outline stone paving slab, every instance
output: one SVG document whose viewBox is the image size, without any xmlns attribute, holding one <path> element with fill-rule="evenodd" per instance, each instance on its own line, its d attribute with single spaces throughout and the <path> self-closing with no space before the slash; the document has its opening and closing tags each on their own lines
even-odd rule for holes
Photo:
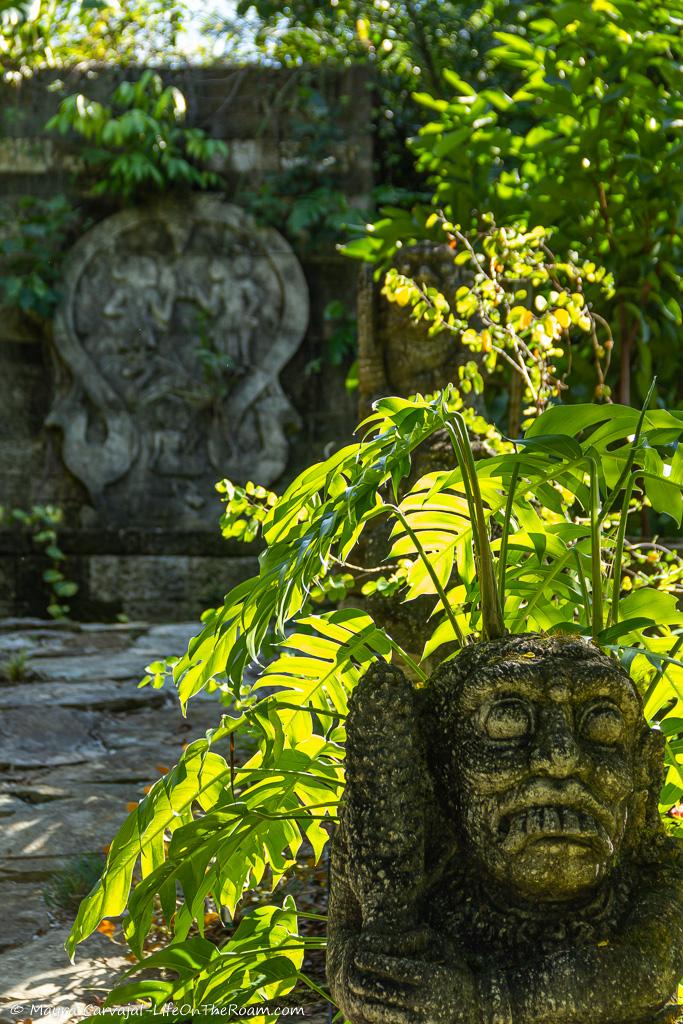
<svg viewBox="0 0 683 1024">
<path fill-rule="evenodd" d="M 67 656 L 51 655 L 30 660 L 30 666 L 37 679 L 48 681 L 67 681 L 72 685 L 83 683 L 90 683 L 94 680 L 123 680 L 137 684 L 144 674 L 145 658 L 128 650 Z"/>
<path fill-rule="evenodd" d="M 23 801 L 16 795 L 4 792 L 0 794 L 0 818 L 12 817 L 17 811 L 23 809 L 24 805 Z"/>
<path fill-rule="evenodd" d="M 72 764 L 98 757 L 106 751 L 96 730 L 97 718 L 95 712 L 47 706 L 32 706 L 5 709 L 0 716 L 0 766 L 12 766 L 41 768 L 48 765 Z"/>
<path fill-rule="evenodd" d="M 60 682 L 34 682 L 30 686 L 4 687 L 0 690 L 0 709 L 9 708 L 45 706 L 46 707 L 71 707 L 86 710 L 96 709 L 123 710 L 146 705 L 160 706 L 173 699 L 169 692 L 146 687 L 139 689 L 128 684 L 109 681 L 93 682 L 64 680 Z"/>
<path fill-rule="evenodd" d="M 48 931 L 51 924 L 49 912 L 42 895 L 32 883 L 0 880 L 0 906 L 6 907 L 10 905 L 14 908 L 12 914 L 3 916 L 3 925 L 0 934 L 0 957 L 4 951 L 22 945 L 26 940 L 26 936 L 40 935 Z"/>
<path fill-rule="evenodd" d="M 7 882 L 14 886 L 15 900 L 17 904 L 31 893 L 41 896 L 46 882 L 50 880 L 56 873 L 67 867 L 73 858 L 69 857 L 49 856 L 45 857 L 29 857 L 0 859 L 0 884 Z M 29 885 L 33 886 L 31 890 L 18 888 Z M 26 936 L 26 941 L 33 936 Z M 5 913 L 11 913 L 6 909 Z"/>
<path fill-rule="evenodd" d="M 89 852 L 101 851 L 126 817 L 126 800 L 136 796 L 123 786 L 112 792 L 112 786 L 83 792 L 75 799 L 55 800 L 45 804 L 26 808 L 23 812 L 16 813 L 0 832 L 0 858 L 51 857 L 79 856 Z"/>
<path fill-rule="evenodd" d="M 104 997 L 110 986 L 130 964 L 125 958 L 125 950 L 104 937 L 96 934 L 79 947 L 75 964 L 70 964 L 63 947 L 68 935 L 68 927 L 56 927 L 16 949 L 0 955 L 0 1020 L 20 1020 L 29 1016 L 30 1003 L 46 1003 L 53 1008 L 73 1006 L 77 1001 L 92 1002 L 95 996 Z M 27 1012 L 20 1014 L 7 1012 L 12 1004 L 20 1003 Z M 68 1019 L 61 1015 L 60 1020 Z"/>
<path fill-rule="evenodd" d="M 172 687 L 159 690 L 136 687 L 149 661 L 184 653 L 188 639 L 200 631 L 201 623 L 149 627 L 141 623 L 108 626 L 14 620 L 0 621 L 0 664 L 23 651 L 27 654 L 25 679 L 0 686 L 0 764 L 5 766 L 0 782 L 0 899 L 6 922 L 0 942 L 0 1008 L 0 1021 L 11 1003 L 32 1001 L 62 1008 L 105 995 L 115 977 L 128 965 L 124 948 L 97 934 L 80 947 L 75 965 L 70 965 L 62 947 L 68 932 L 67 921 L 45 904 L 42 894 L 57 870 L 72 867 L 85 853 L 102 853 L 128 812 L 128 805 L 142 797 L 145 786 L 157 779 L 160 772 L 176 763 L 184 744 L 217 724 L 222 710 L 216 699 L 194 702 L 184 720 Z M 27 1013 L 6 1017 L 15 1021 L 31 1015 Z"/>
<path fill-rule="evenodd" d="M 34 659 L 63 653 L 77 655 L 109 651 L 126 650 L 141 634 L 141 627 L 132 627 L 127 624 L 123 627 L 106 627 L 104 632 L 85 631 L 79 624 L 68 623 L 62 626 L 48 622 L 42 622 L 35 627 L 15 632 L 6 632 L 0 624 L 0 658 L 24 651 Z"/>
<path fill-rule="evenodd" d="M 128 813 L 128 805 L 141 798 L 146 787 L 177 762 L 184 745 L 217 725 L 224 710 L 215 694 L 192 700 L 184 719 L 173 688 L 136 687 L 149 662 L 184 653 L 188 640 L 202 629 L 200 622 L 149 626 L 142 623 L 109 625 L 0 620 L 0 664 L 25 650 L 27 671 L 21 682 L 0 684 L 0 764 L 5 766 L 0 779 L 0 899 L 6 923 L 0 936 L 0 1021 L 20 1021 L 30 1016 L 30 1003 L 52 1007 L 52 1016 L 43 1018 L 44 1009 L 32 1017 L 60 1024 L 87 1017 L 85 1004 L 104 996 L 128 963 L 125 948 L 97 934 L 79 947 L 75 965 L 70 965 L 62 946 L 68 934 L 68 915 L 45 904 L 43 893 L 58 870 L 71 869 L 85 853 L 102 854 Z M 328 1014 L 310 1009 L 305 1019 L 311 1024 L 324 1024 Z M 20 1014 L 9 1010 L 17 1002 L 27 1009 Z M 62 1007 L 81 1007 L 65 1015 Z"/>
<path fill-rule="evenodd" d="M 80 664 L 98 666 L 116 652 L 123 654 L 127 670 L 140 677 L 149 661 L 183 653 L 190 638 L 200 632 L 202 623 L 182 623 L 148 627 L 140 623 L 130 623 L 110 625 L 67 623 L 33 620 L 29 627 L 8 631 L 5 624 L 16 620 L 0 620 L 0 660 L 25 651 L 30 657 L 30 665 L 51 678 L 60 678 L 62 674 L 71 679 L 84 678 L 97 678 L 97 673 L 90 676 L 76 666 L 62 659 L 70 655 Z M 120 658 L 108 665 L 107 678 L 119 678 L 110 673 L 122 671 Z M 55 676 L 53 658 L 59 658 L 56 668 L 60 675 Z"/>
</svg>

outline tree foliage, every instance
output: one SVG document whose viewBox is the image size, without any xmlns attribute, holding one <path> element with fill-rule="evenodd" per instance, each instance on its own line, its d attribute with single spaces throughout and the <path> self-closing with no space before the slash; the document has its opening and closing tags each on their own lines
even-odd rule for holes
<svg viewBox="0 0 683 1024">
<path fill-rule="evenodd" d="M 184 7 L 178 3 L 160 0 L 43 0 L 0 0 L 0 71 L 5 81 L 16 82 L 44 68 L 70 67 L 107 61 L 122 64 L 173 59 L 179 32 L 182 26 Z"/>
<path fill-rule="evenodd" d="M 482 230 L 468 235 L 441 215 L 431 214 L 426 227 L 439 226 L 454 254 L 454 264 L 465 269 L 462 282 L 451 297 L 432 286 L 424 286 L 391 268 L 384 277 L 383 293 L 391 301 L 411 309 L 412 317 L 429 325 L 429 334 L 451 331 L 476 358 L 458 367 L 460 391 L 483 393 L 486 373 L 489 404 L 494 375 L 502 370 L 508 410 L 508 434 L 517 436 L 523 415 L 536 416 L 568 389 L 574 346 L 580 351 L 590 346 L 581 340 L 590 336 L 596 375 L 595 398 L 605 400 L 611 392 L 605 382 L 613 345 L 610 327 L 593 308 L 592 291 L 602 299 L 613 294 L 612 276 L 591 262 L 580 264 L 573 258 L 558 259 L 549 247 L 549 233 L 541 226 L 528 231 L 514 224 L 499 228 L 487 217 Z"/>
<path fill-rule="evenodd" d="M 75 236 L 80 220 L 78 213 L 64 195 L 58 194 L 49 198 L 22 196 L 17 205 L 14 218 L 6 227 L 0 242 L 0 305 L 5 308 L 15 308 L 33 321 L 42 322 L 51 318 L 60 296 L 61 256 Z"/>
<path fill-rule="evenodd" d="M 182 92 L 174 87 L 164 87 L 161 76 L 147 69 L 136 82 L 124 81 L 113 92 L 110 105 L 87 99 L 82 93 L 71 95 L 63 100 L 56 115 L 48 121 L 46 128 L 65 134 L 74 132 L 90 144 L 81 153 L 84 166 L 78 177 L 90 181 L 89 194 L 113 196 L 128 200 L 146 191 L 161 191 L 180 186 L 202 189 L 219 186 L 221 178 L 206 166 L 214 159 L 227 157 L 227 144 L 221 140 L 211 139 L 202 129 L 185 127 L 186 103 Z"/>
<path fill-rule="evenodd" d="M 654 0 L 593 0 L 592 4 L 551 0 L 537 5 L 509 31 L 496 31 L 497 45 L 487 53 L 494 75 L 480 86 L 475 79 L 452 68 L 444 71 L 451 95 L 421 93 L 417 98 L 433 116 L 414 144 L 418 169 L 430 177 L 434 205 L 454 222 L 468 224 L 473 210 L 492 212 L 502 225 L 521 218 L 531 227 L 542 224 L 556 228 L 555 243 L 564 251 L 575 249 L 580 260 L 598 260 L 614 277 L 615 295 L 603 312 L 612 324 L 620 370 L 618 393 L 622 403 L 632 400 L 631 373 L 635 367 L 635 398 L 642 399 L 648 389 L 654 365 L 662 368 L 660 387 L 670 401 L 677 398 L 681 363 L 671 359 L 681 330 L 680 284 L 683 271 L 683 242 L 680 197 L 683 186 L 683 95 L 681 18 L 683 7 L 679 0 L 663 7 Z M 509 75 L 514 83 L 505 91 L 494 81 Z"/>
<path fill-rule="evenodd" d="M 268 0 L 237 0 L 237 19 L 212 18 L 208 31 L 218 39 L 242 40 L 243 49 L 251 58 L 287 66 L 358 63 L 373 68 L 377 100 L 377 130 L 382 144 L 377 156 L 383 182 L 414 189 L 417 183 L 405 140 L 415 132 L 424 118 L 410 95 L 421 89 L 440 96 L 446 87 L 445 70 L 451 67 L 464 68 L 473 75 L 486 72 L 486 52 L 492 42 L 493 24 L 506 24 L 523 4 L 518 0 L 486 0 L 459 2 L 436 0 L 340 0 L 324 5 L 311 0 L 296 0 L 285 5 Z"/>
<path fill-rule="evenodd" d="M 51 618 L 58 619 L 68 618 L 70 608 L 67 601 L 79 591 L 78 584 L 65 576 L 65 567 L 66 557 L 59 545 L 58 531 L 62 525 L 64 516 L 61 508 L 49 505 L 34 505 L 28 509 L 0 507 L 0 527 L 4 525 L 5 519 L 10 524 L 20 529 L 30 536 L 36 549 L 42 554 L 47 564 L 42 573 L 42 581 L 49 596 L 46 609 Z"/>
<path fill-rule="evenodd" d="M 641 412 L 619 405 L 554 406 L 543 413 L 509 451 L 473 462 L 457 396 L 449 389 L 430 398 L 383 399 L 361 427 L 362 439 L 302 473 L 277 500 L 252 493 L 266 544 L 258 576 L 233 588 L 223 606 L 206 614 L 204 629 L 172 668 L 182 706 L 203 689 L 215 690 L 226 707 L 218 727 L 187 747 L 178 765 L 157 782 L 120 829 L 111 846 L 103 876 L 81 907 L 69 941 L 70 952 L 105 918 L 126 911 L 125 932 L 138 961 L 130 976 L 150 966 L 167 968 L 164 981 L 128 980 L 109 996 L 110 1006 L 141 998 L 157 1009 L 170 1003 L 261 1004 L 308 980 L 301 967 L 304 950 L 321 946 L 321 939 L 306 937 L 292 898 L 248 913 L 220 949 L 202 938 L 206 898 L 233 912 L 247 890 L 267 878 L 274 889 L 292 867 L 305 838 L 320 858 L 343 786 L 344 725 L 349 694 L 373 659 L 396 660 L 423 683 L 429 666 L 477 638 L 528 630 L 581 633 L 623 661 L 644 695 L 648 719 L 658 722 L 668 739 L 665 809 L 683 796 L 677 738 L 683 707 L 683 662 L 679 660 L 680 616 L 668 581 L 623 592 L 625 532 L 631 502 L 637 496 L 680 522 L 683 511 L 682 415 L 659 410 Z M 402 560 L 401 601 L 430 598 L 434 610 L 422 654 L 411 655 L 359 607 L 312 613 L 308 595 L 327 576 L 350 563 L 363 532 L 378 518 L 390 523 L 390 549 L 380 567 L 386 571 Z M 408 483 L 414 451 L 438 430 L 446 430 L 453 445 L 453 466 Z M 143 945 L 157 900 L 175 937 L 169 947 L 145 957 Z M 232 761 L 230 739 L 236 732 L 256 739 L 257 751 L 242 765 Z M 150 681 L 160 686 L 169 664 L 150 665 Z M 269 649 L 274 659 L 262 661 L 255 682 L 245 674 Z"/>
</svg>

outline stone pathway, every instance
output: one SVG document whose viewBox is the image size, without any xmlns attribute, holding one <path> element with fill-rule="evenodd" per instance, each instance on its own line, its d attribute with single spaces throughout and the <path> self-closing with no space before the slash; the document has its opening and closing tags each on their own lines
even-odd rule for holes
<svg viewBox="0 0 683 1024">
<path fill-rule="evenodd" d="M 0 1021 L 31 1018 L 31 1003 L 52 1006 L 59 1021 L 65 1021 L 65 1007 L 94 1002 L 106 993 L 113 979 L 128 965 L 125 948 L 98 934 L 79 947 L 75 965 L 70 965 L 62 946 L 68 933 L 66 918 L 47 907 L 43 893 L 56 872 L 88 854 L 100 854 L 127 814 L 127 804 L 142 797 L 144 787 L 158 778 L 157 765 L 174 765 L 185 742 L 216 724 L 217 710 L 214 700 L 196 700 L 183 720 L 173 690 L 136 689 L 149 661 L 184 651 L 188 638 L 199 630 L 196 623 L 156 626 L 134 623 L 113 626 L 0 619 L 0 670 L 21 672 L 22 651 L 27 655 L 22 679 L 0 683 L 0 901 L 4 917 L 0 933 Z M 25 1008 L 17 1015 L 16 1003 Z"/>
</svg>

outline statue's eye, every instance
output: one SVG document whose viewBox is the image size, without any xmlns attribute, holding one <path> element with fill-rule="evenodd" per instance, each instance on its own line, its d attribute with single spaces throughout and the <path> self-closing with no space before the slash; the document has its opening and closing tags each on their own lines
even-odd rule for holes
<svg viewBox="0 0 683 1024">
<path fill-rule="evenodd" d="M 580 730 L 581 737 L 589 742 L 604 745 L 613 745 L 619 742 L 622 738 L 624 730 L 624 720 L 621 712 L 617 706 L 606 702 L 602 702 L 591 706 L 586 709 L 581 719 Z"/>
<path fill-rule="evenodd" d="M 531 732 L 533 728 L 533 718 L 531 709 L 527 703 L 517 698 L 504 698 L 494 702 L 486 711 L 483 720 L 483 728 L 490 739 L 505 741 L 520 741 L 526 738 Z"/>
</svg>

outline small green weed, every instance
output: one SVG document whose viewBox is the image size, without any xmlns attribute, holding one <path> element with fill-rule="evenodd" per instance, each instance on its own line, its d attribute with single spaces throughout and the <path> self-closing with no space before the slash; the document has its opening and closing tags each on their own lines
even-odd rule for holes
<svg viewBox="0 0 683 1024">
<path fill-rule="evenodd" d="M 46 884 L 43 890 L 43 897 L 48 908 L 56 913 L 64 913 L 72 917 L 76 914 L 79 904 L 90 891 L 102 872 L 105 858 L 99 854 L 86 854 L 75 859 L 63 869 L 55 873 Z"/>
<path fill-rule="evenodd" d="M 0 666 L 0 681 L 8 683 L 16 683 L 25 681 L 29 676 L 30 671 L 27 667 L 29 654 L 25 649 L 9 656 Z"/>
</svg>

